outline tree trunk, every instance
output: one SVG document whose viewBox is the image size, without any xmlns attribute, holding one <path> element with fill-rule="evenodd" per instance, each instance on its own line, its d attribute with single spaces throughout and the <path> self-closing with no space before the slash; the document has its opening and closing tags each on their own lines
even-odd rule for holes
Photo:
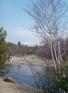
<svg viewBox="0 0 68 93">
<path fill-rule="evenodd" d="M 52 60 L 55 68 L 55 72 L 57 69 L 56 62 L 54 56 L 53 45 L 53 43 L 51 43 L 51 52 Z"/>
<path fill-rule="evenodd" d="M 51 42 L 51 51 L 52 59 L 56 72 L 57 70 L 60 75 L 62 71 L 62 62 L 63 62 L 61 54 L 60 46 L 60 42 L 58 41 L 54 42 Z"/>
</svg>

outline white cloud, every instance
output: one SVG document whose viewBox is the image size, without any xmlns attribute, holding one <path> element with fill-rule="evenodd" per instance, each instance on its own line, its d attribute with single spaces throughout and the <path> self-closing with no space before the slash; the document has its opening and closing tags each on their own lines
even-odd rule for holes
<svg viewBox="0 0 68 93">
<path fill-rule="evenodd" d="M 17 43 L 19 41 L 21 41 L 23 45 L 24 44 L 32 45 L 39 44 L 40 43 L 40 39 L 36 33 L 32 31 L 31 32 L 28 28 L 20 27 L 18 28 L 17 28 L 11 31 L 7 31 L 7 35 L 8 33 L 7 37 L 7 41 L 9 41 Z"/>
<path fill-rule="evenodd" d="M 40 44 L 41 39 L 40 38 L 38 34 L 33 31 L 32 32 L 29 28 L 23 27 L 18 27 L 10 31 L 7 29 L 7 41 L 13 42 L 16 43 L 19 41 L 21 41 L 22 45 L 23 44 L 31 45 Z M 63 32 L 65 33 L 63 34 L 62 32 L 62 37 L 68 37 L 68 30 L 67 30 Z"/>
<path fill-rule="evenodd" d="M 68 37 L 68 30 L 67 30 L 65 31 L 64 32 L 64 38 Z"/>
</svg>

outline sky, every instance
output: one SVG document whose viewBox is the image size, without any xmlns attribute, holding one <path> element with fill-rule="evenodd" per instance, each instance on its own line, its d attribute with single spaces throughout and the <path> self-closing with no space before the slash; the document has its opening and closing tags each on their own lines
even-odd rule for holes
<svg viewBox="0 0 68 93">
<path fill-rule="evenodd" d="M 23 10 L 26 9 L 27 5 L 30 4 L 31 0 L 0 0 L 0 26 L 3 26 L 4 28 L 7 32 L 7 39 L 6 40 L 10 42 L 13 42 L 18 43 L 16 42 L 21 41 L 22 44 L 33 45 L 39 44 L 41 40 L 40 37 L 37 36 L 36 33 L 33 32 L 28 29 L 30 27 L 34 25 L 34 23 L 33 19 Z M 65 0 L 67 4 L 68 4 L 68 0 Z M 34 0 L 32 1 L 37 1 L 35 0 Z"/>
<path fill-rule="evenodd" d="M 17 43 L 19 41 L 21 41 L 22 44 L 33 45 L 39 44 L 40 40 L 40 38 L 38 38 L 38 36 L 33 32 L 28 29 L 28 27 L 30 27 L 34 25 L 34 20 L 33 22 L 32 18 L 23 10 L 26 9 L 28 4 L 30 4 L 28 3 L 32 1 L 30 0 L 0 0 L 0 26 L 1 26 L 5 27 L 3 28 L 6 29 L 7 33 L 7 40 L 6 38 L 7 41 Z"/>
</svg>

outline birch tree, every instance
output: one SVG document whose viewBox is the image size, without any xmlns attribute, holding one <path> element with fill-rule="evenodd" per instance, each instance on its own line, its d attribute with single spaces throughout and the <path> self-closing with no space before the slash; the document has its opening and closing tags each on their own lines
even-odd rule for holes
<svg viewBox="0 0 68 93">
<path fill-rule="evenodd" d="M 46 41 L 47 40 L 50 44 L 51 53 L 52 57 L 52 61 L 55 68 L 55 71 L 57 71 L 57 68 L 60 74 L 60 69 L 62 64 L 63 64 L 62 56 L 60 46 L 60 33 L 62 33 L 64 29 L 63 25 L 64 21 L 64 16 L 66 12 L 66 10 L 64 6 L 64 2 L 63 4 L 62 0 L 37 0 L 37 2 L 32 2 L 32 6 L 30 8 L 30 5 L 26 11 L 34 20 L 35 21 L 35 25 L 34 28 L 37 33 Z"/>
</svg>

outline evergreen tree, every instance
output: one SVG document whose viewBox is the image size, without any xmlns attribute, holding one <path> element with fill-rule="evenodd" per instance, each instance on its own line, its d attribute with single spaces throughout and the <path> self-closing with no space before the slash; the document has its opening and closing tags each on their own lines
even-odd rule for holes
<svg viewBox="0 0 68 93">
<path fill-rule="evenodd" d="M 8 56 L 8 45 L 5 40 L 7 34 L 5 30 L 4 30 L 2 26 L 0 29 L 0 69 L 4 68 L 5 62 L 7 60 Z"/>
</svg>

